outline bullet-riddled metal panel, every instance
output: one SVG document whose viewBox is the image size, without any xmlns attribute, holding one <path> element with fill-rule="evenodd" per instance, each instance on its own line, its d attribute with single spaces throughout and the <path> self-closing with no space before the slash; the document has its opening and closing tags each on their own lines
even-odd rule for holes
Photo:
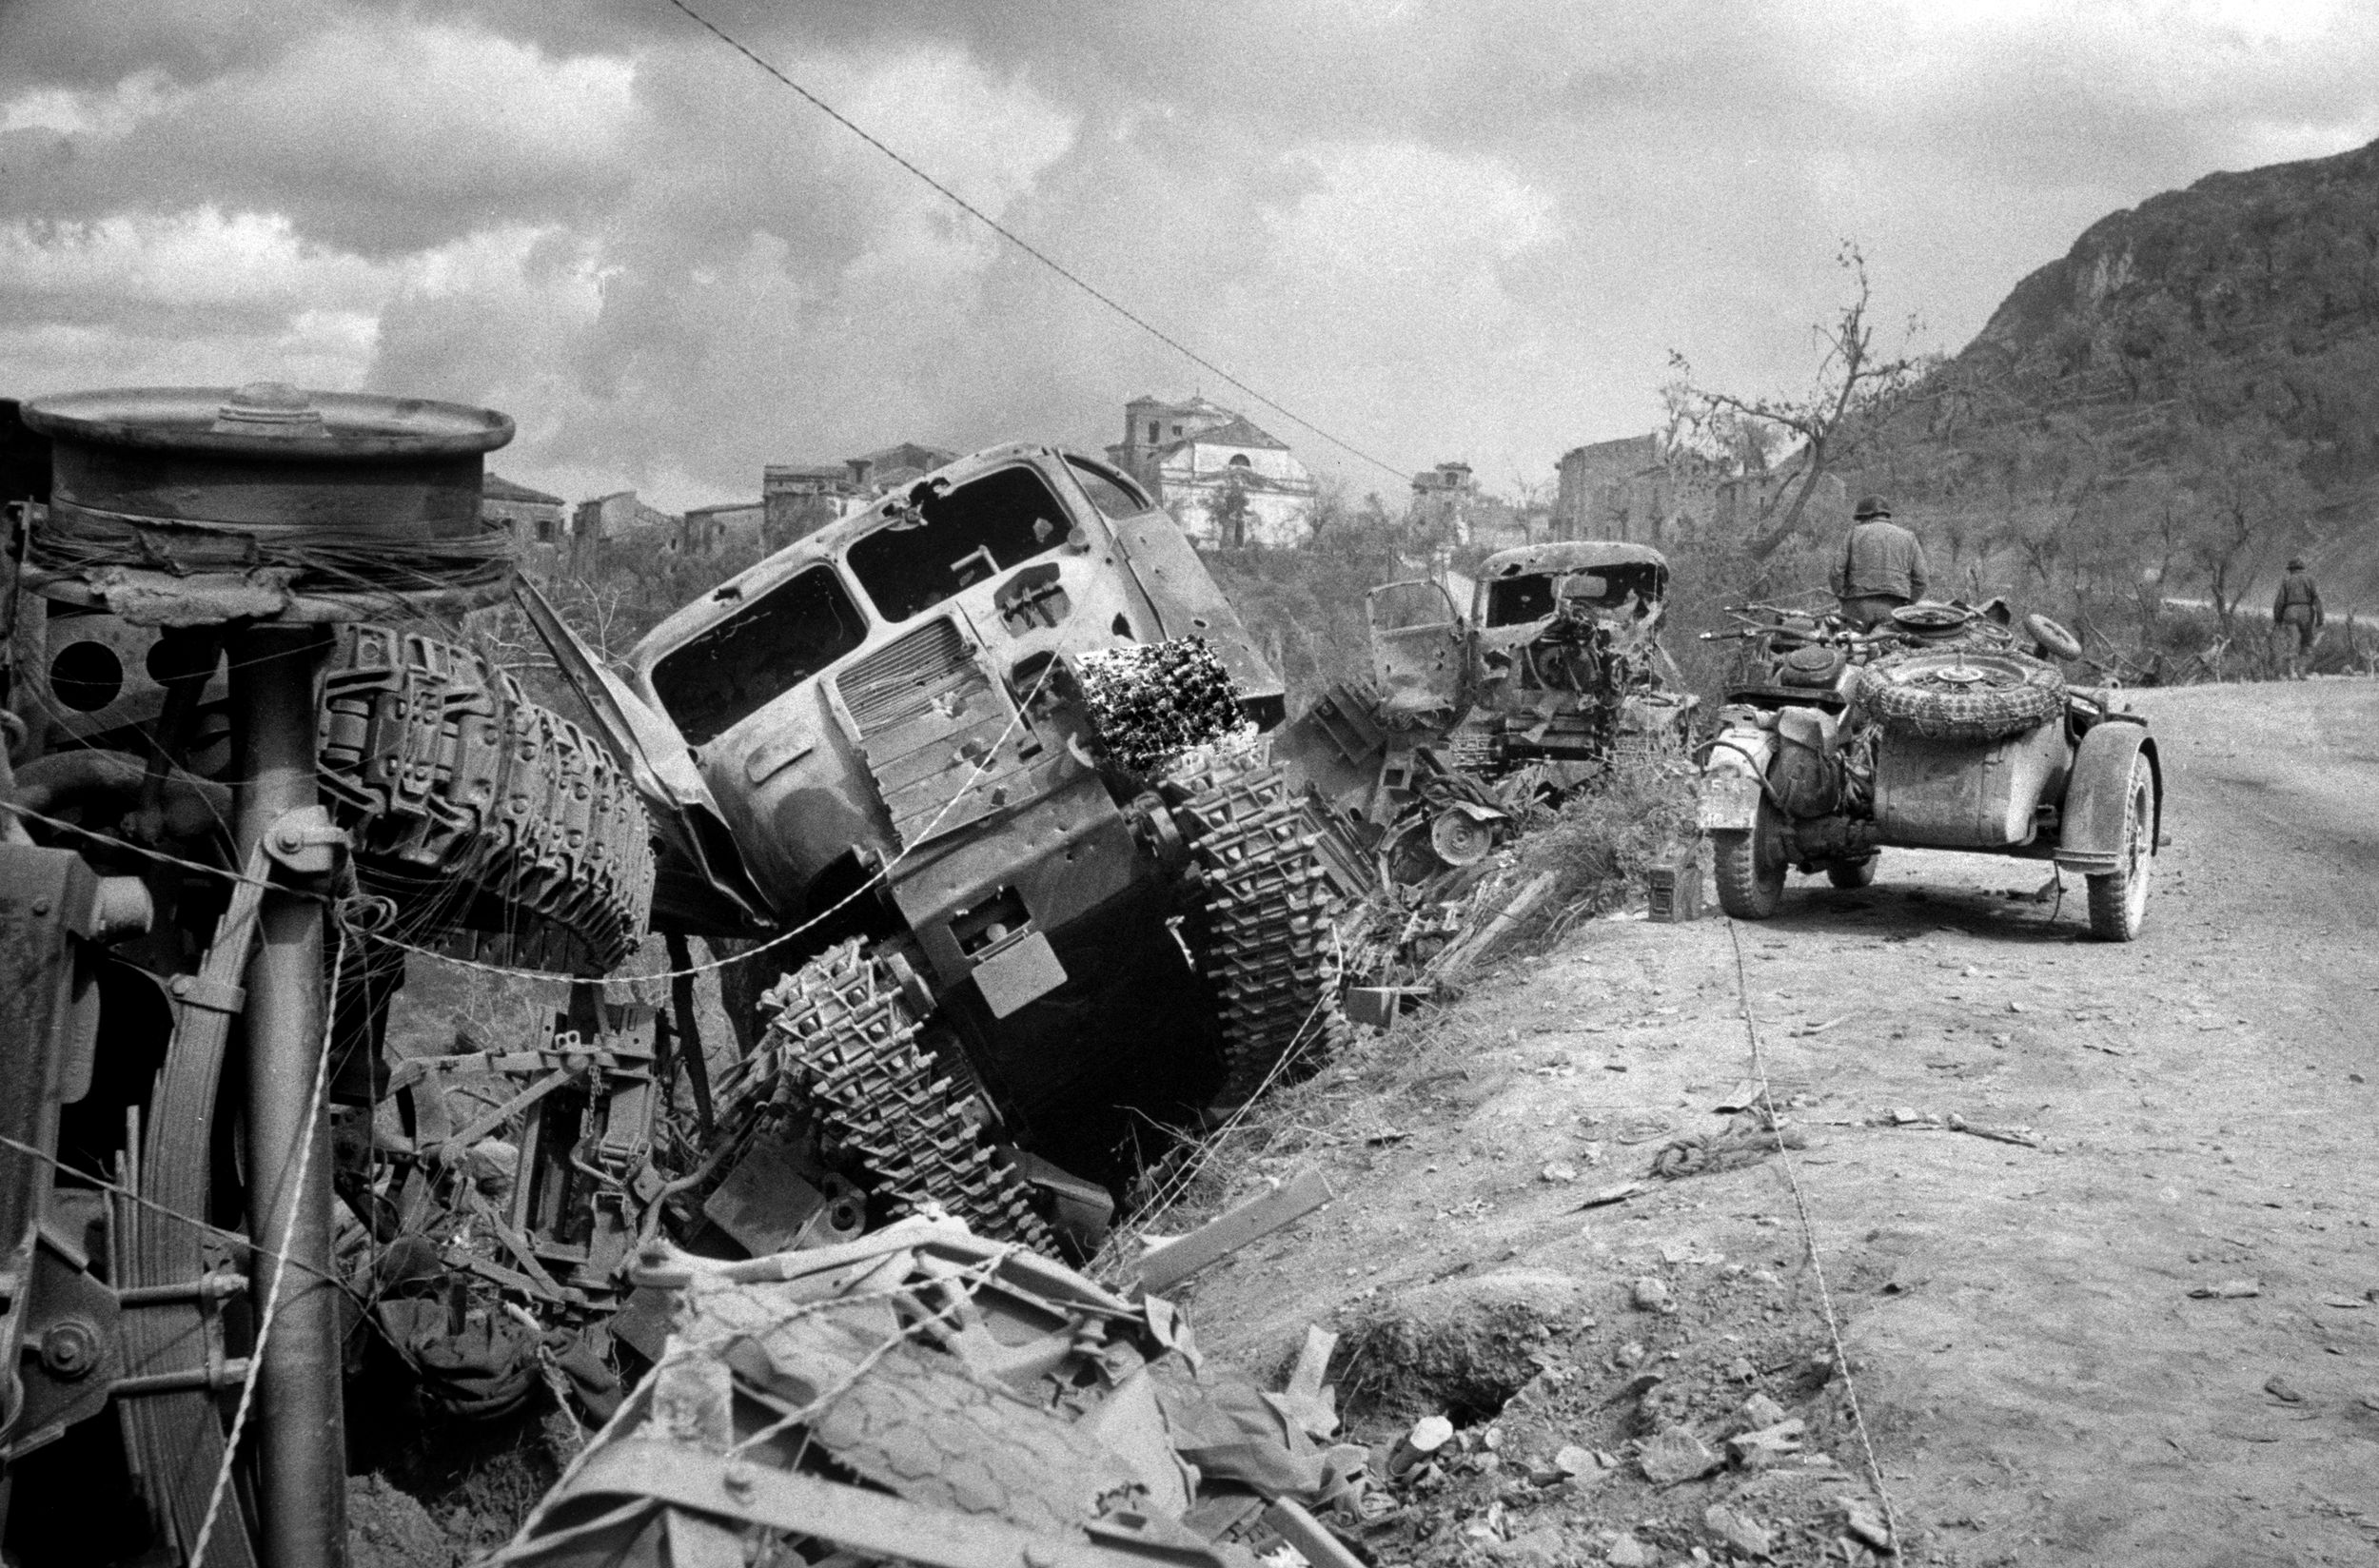
<svg viewBox="0 0 2379 1568">
<path fill-rule="evenodd" d="M 936 619 L 855 663 L 836 677 L 836 689 L 858 732 L 862 751 L 903 848 L 958 829 L 1023 798 L 1027 756 L 1038 747 L 1028 728 L 1012 725 L 1015 710 L 978 667 L 968 641 L 950 618 Z"/>
</svg>

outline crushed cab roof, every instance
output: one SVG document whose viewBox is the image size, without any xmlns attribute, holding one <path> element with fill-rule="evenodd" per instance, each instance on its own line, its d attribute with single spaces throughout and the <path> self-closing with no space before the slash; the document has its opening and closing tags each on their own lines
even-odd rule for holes
<svg viewBox="0 0 2379 1568">
<path fill-rule="evenodd" d="M 1539 573 L 1577 572 L 1620 565 L 1650 565 L 1666 569 L 1665 556 L 1652 546 L 1623 541 L 1572 540 L 1524 546 L 1499 552 L 1485 559 L 1477 576 L 1485 579 Z"/>
</svg>

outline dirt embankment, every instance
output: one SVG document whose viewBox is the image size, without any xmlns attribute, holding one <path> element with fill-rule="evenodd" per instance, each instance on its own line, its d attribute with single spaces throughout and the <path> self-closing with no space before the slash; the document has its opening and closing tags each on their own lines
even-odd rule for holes
<svg viewBox="0 0 2379 1568">
<path fill-rule="evenodd" d="M 2035 863 L 1890 852 L 1875 888 L 1848 893 L 1795 879 L 1781 918 L 1759 925 L 1590 922 L 1543 953 L 1506 962 L 1443 1014 L 1376 1043 L 1290 1094 L 1237 1148 L 1253 1176 L 1318 1160 L 1345 1196 L 1202 1280 L 1193 1305 L 1208 1343 L 1261 1370 L 1279 1362 L 1308 1321 L 1345 1331 L 1337 1373 L 1366 1441 L 1440 1411 L 1464 1429 L 1372 1539 L 1383 1560 L 1714 1560 L 1840 1561 L 1864 1551 L 1848 1503 L 1874 1504 L 1853 1389 L 1912 1561 L 2248 1565 L 2369 1559 L 2379 1535 L 2379 1268 L 2369 1140 L 2379 862 L 2379 686 L 2344 681 L 2140 693 L 2164 750 L 2169 828 L 2145 938 L 2127 948 L 2089 942 L 2074 879 L 2058 904 Z M 1646 1174 L 1665 1142 L 1721 1130 L 1754 1062 L 1741 1013 L 1746 995 L 1761 1032 L 1766 1078 L 1807 1145 L 1792 1156 L 1816 1245 L 1812 1258 L 1781 1158 L 1663 1181 Z M 1721 1459 L 1723 1439 L 1778 1412 L 1802 1422 L 1801 1455 L 1657 1483 L 1643 1476 L 1642 1445 L 1682 1427 Z M 1836 1366 L 1818 1285 L 1821 1268 L 1851 1357 L 1850 1380 Z M 1701 1463 L 1672 1436 L 1654 1463 L 1666 1476 Z M 1582 1203 L 1629 1179 L 1646 1190 L 1605 1207 Z M 2008 1143 L 1952 1128 L 1951 1117 L 2026 1139 Z"/>
</svg>

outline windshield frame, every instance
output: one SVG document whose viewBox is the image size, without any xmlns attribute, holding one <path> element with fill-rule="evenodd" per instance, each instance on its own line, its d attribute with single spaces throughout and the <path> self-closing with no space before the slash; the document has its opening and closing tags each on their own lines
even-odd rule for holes
<svg viewBox="0 0 2379 1568">
<path fill-rule="evenodd" d="M 1002 578 L 1015 570 L 1063 549 L 1080 533 L 1084 525 L 1063 492 L 1039 463 L 1028 460 L 999 464 L 931 495 L 919 507 L 889 506 L 880 524 L 846 541 L 835 553 L 866 612 L 880 625 L 904 626 L 931 614 L 969 591 Z M 903 517 L 950 500 L 967 491 L 997 482 L 1015 473 L 1028 477 L 1055 513 L 1056 529 L 1045 539 L 1036 537 L 1039 548 L 1011 559 L 1001 559 L 988 540 L 954 559 L 953 567 L 978 557 L 990 564 L 986 571 L 932 598 L 915 603 L 886 603 L 871 579 L 873 572 L 853 557 L 883 536 L 934 526 L 932 522 L 903 524 Z"/>
<path fill-rule="evenodd" d="M 729 613 L 657 657 L 643 673 L 643 682 L 663 715 L 692 748 L 699 749 L 732 733 L 781 698 L 836 667 L 868 645 L 879 621 L 873 614 L 873 606 L 855 587 L 841 561 L 832 555 L 810 559 Z M 840 649 L 724 721 L 707 725 L 690 725 L 667 695 L 678 675 L 670 666 L 717 638 L 732 637 L 732 628 L 750 623 L 779 598 L 796 592 L 819 571 L 839 598 L 839 610 L 848 611 L 856 630 Z M 718 703 L 721 712 L 735 707 L 735 703 Z"/>
</svg>

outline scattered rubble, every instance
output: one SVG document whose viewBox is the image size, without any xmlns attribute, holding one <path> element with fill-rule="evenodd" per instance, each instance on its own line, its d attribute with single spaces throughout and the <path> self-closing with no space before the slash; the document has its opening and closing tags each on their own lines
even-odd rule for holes
<svg viewBox="0 0 2379 1568">
<path fill-rule="evenodd" d="M 979 1563 L 993 1548 L 1024 1561 L 1129 1562 L 1157 1552 L 1172 1561 L 1241 1564 L 1286 1540 L 1313 1563 L 1352 1561 L 1338 1536 L 1384 1511 L 1366 1448 L 1339 1441 L 1335 1395 L 1307 1360 L 1282 1395 L 1199 1353 L 1187 1322 L 1157 1296 L 1122 1297 L 1057 1263 L 976 1236 L 957 1220 L 915 1217 L 848 1243 L 736 1263 L 706 1261 L 657 1243 L 639 1253 L 637 1282 L 674 1297 L 673 1325 L 657 1365 L 495 1560 L 511 1564 L 710 1560 L 699 1554 L 843 1551 L 931 1564 Z"/>
</svg>

